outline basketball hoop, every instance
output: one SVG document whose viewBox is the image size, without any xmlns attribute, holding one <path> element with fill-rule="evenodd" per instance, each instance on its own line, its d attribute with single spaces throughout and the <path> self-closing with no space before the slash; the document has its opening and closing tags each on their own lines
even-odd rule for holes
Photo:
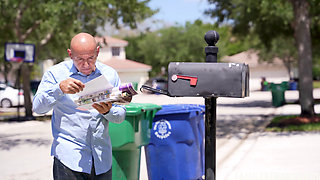
<svg viewBox="0 0 320 180">
<path fill-rule="evenodd" d="M 4 53 L 5 60 L 11 64 L 11 68 L 7 75 L 9 81 L 14 82 L 17 77 L 16 78 L 16 73 L 21 67 L 22 63 L 32 63 L 34 62 L 35 54 L 35 46 L 34 44 L 16 43 L 5 43 L 5 55 Z"/>
<path fill-rule="evenodd" d="M 9 61 L 12 66 L 12 70 L 15 71 L 17 71 L 20 67 L 23 62 L 23 58 L 17 57 L 13 57 L 15 58 L 11 58 L 10 61 Z"/>
<path fill-rule="evenodd" d="M 15 43 L 6 43 L 5 46 L 5 60 L 9 62 L 23 62 L 32 63 L 34 62 L 35 52 L 35 45 L 33 44 Z"/>
<path fill-rule="evenodd" d="M 14 57 L 10 59 L 10 62 L 14 62 L 18 63 L 23 62 L 23 58 L 19 57 Z"/>
</svg>

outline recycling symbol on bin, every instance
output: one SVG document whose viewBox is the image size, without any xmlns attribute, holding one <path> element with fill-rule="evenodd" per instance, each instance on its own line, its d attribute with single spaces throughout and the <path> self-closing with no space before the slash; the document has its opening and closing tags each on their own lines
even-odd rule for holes
<svg viewBox="0 0 320 180">
<path fill-rule="evenodd" d="M 171 124 L 169 123 L 170 122 L 164 119 L 160 119 L 162 120 L 155 122 L 154 128 L 153 129 L 155 133 L 155 136 L 161 139 L 164 139 L 170 136 L 171 132 Z"/>
</svg>

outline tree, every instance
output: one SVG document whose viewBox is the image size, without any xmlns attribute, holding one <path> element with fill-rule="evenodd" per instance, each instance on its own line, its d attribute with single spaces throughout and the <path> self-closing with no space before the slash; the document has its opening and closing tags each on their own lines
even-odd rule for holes
<svg viewBox="0 0 320 180">
<path fill-rule="evenodd" d="M 290 0 L 293 7 L 294 15 L 294 36 L 298 52 L 298 56 L 299 62 L 298 60 L 299 74 L 299 100 L 301 107 L 301 116 L 314 116 L 314 111 L 313 88 L 312 63 L 311 33 L 310 31 L 311 23 L 311 18 L 309 14 L 310 6 L 309 2 L 306 0 Z"/>
<path fill-rule="evenodd" d="M 160 29 L 156 31 L 143 34 L 137 37 L 132 37 L 126 38 L 129 42 L 126 52 L 128 58 L 148 64 L 153 67 L 152 71 L 150 75 L 155 76 L 160 73 L 162 67 L 168 67 L 169 62 L 176 61 L 183 61 L 187 62 L 198 61 L 203 62 L 205 54 L 204 53 L 205 42 L 203 39 L 204 33 L 210 29 L 210 25 L 203 25 L 201 21 L 198 21 L 194 24 L 188 23 L 184 26 L 174 26 L 166 28 Z"/>
<path fill-rule="evenodd" d="M 95 35 L 95 31 L 98 26 L 104 25 L 105 22 L 110 22 L 117 27 L 120 24 L 128 25 L 133 28 L 137 26 L 137 22 L 141 21 L 155 13 L 156 11 L 151 10 L 147 5 L 150 0 L 125 0 L 121 1 L 109 0 L 72 0 L 68 1 L 58 0 L 2 0 L 0 3 L 1 14 L 0 19 L 0 31 L 1 35 L 0 40 L 1 44 L 8 42 L 18 42 L 31 43 L 36 45 L 36 60 L 49 58 L 58 59 L 64 59 L 71 37 L 81 31 L 87 32 Z M 23 86 L 25 98 L 26 117 L 32 116 L 29 79 L 30 77 L 30 66 L 23 64 L 22 68 Z M 4 49 L 0 49 L 0 53 L 4 53 Z M 4 64 L 3 60 L 0 61 Z"/>
<path fill-rule="evenodd" d="M 234 54 L 248 49 L 247 39 L 234 38 L 231 33 L 231 26 L 215 27 L 211 24 L 204 24 L 199 20 L 192 23 L 188 22 L 185 26 L 174 26 L 161 29 L 154 32 L 144 33 L 135 37 L 127 37 L 125 38 L 129 43 L 126 49 L 126 56 L 130 59 L 151 65 L 153 68 L 150 75 L 152 77 L 157 75 L 161 72 L 161 67 L 167 67 L 170 62 L 205 62 L 205 56 L 204 49 L 207 45 L 204 39 L 205 33 L 213 28 L 219 31 L 221 38 L 217 46 L 224 47 L 219 50 L 218 56 L 221 57 L 227 55 Z"/>
<path fill-rule="evenodd" d="M 298 66 L 297 65 L 297 53 L 296 48 L 294 45 L 294 39 L 290 37 L 288 38 L 284 37 L 276 39 L 272 40 L 271 39 L 271 44 L 269 48 L 265 47 L 265 45 L 261 44 L 256 46 L 259 50 L 259 57 L 260 59 L 268 62 L 272 62 L 274 59 L 276 57 L 282 60 L 288 72 L 288 74 L 290 78 L 290 80 L 295 78 L 293 72 L 293 68 Z"/>
<path fill-rule="evenodd" d="M 299 75 L 299 100 L 301 107 L 301 116 L 314 116 L 313 90 L 312 85 L 312 62 L 311 27 L 316 27 L 315 33 L 312 36 L 319 37 L 319 8 L 320 2 L 316 0 L 276 0 L 272 1 L 264 0 L 260 0 L 256 1 L 252 0 L 247 1 L 243 0 L 209 0 L 207 1 L 215 7 L 207 10 L 206 13 L 213 17 L 217 17 L 219 23 L 224 23 L 228 22 L 233 25 L 233 31 L 237 34 L 242 36 L 251 33 L 256 34 L 264 45 L 269 49 L 271 48 L 272 40 L 276 40 L 279 38 L 294 38 L 295 46 L 297 47 Z M 313 22 L 311 17 L 317 17 Z"/>
</svg>

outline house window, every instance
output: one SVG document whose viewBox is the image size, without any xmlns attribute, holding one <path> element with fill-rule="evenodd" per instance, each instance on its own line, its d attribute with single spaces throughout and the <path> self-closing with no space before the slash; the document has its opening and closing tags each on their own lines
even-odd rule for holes
<svg viewBox="0 0 320 180">
<path fill-rule="evenodd" d="M 120 54 L 120 47 L 112 47 L 112 56 L 119 56 Z"/>
</svg>

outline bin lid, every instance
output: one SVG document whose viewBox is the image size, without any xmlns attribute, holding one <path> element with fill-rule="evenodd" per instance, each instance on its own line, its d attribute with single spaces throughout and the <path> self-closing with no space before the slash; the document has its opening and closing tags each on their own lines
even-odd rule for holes
<svg viewBox="0 0 320 180">
<path fill-rule="evenodd" d="M 203 112 L 205 111 L 205 107 L 204 105 L 194 104 L 172 104 L 168 105 L 162 105 L 162 109 L 157 112 L 156 115 L 174 114 L 186 113 L 195 112 L 193 111 Z"/>
<path fill-rule="evenodd" d="M 143 112 L 156 110 L 157 111 L 161 109 L 162 107 L 158 105 L 150 103 L 131 103 L 127 105 L 125 105 L 126 109 L 126 114 L 130 116 L 134 116 L 142 114 Z"/>
<path fill-rule="evenodd" d="M 288 88 L 288 83 L 287 82 L 283 82 L 279 84 L 273 83 L 271 83 L 270 86 L 271 90 L 287 90 Z"/>
<path fill-rule="evenodd" d="M 142 111 L 159 110 L 162 108 L 162 107 L 158 105 L 150 103 L 131 103 L 130 102 L 129 107 L 139 107 L 141 110 Z"/>
<path fill-rule="evenodd" d="M 126 109 L 126 115 L 133 116 L 140 115 L 142 112 L 142 108 L 140 106 L 132 105 L 131 103 L 127 105 L 125 105 Z"/>
</svg>

